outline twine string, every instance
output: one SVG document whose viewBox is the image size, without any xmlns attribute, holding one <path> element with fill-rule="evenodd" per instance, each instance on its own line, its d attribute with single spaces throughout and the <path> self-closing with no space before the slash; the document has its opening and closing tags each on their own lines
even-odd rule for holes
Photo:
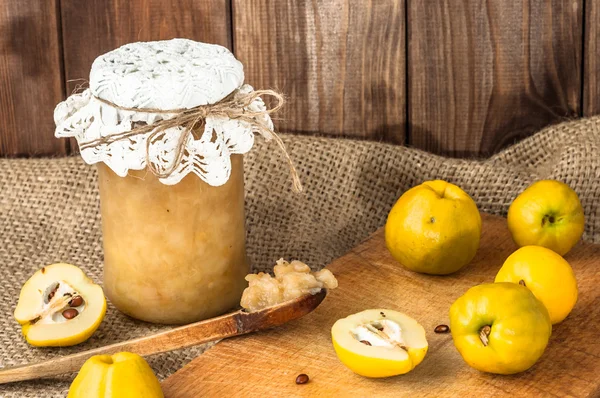
<svg viewBox="0 0 600 398">
<path fill-rule="evenodd" d="M 132 137 L 150 133 L 146 142 L 146 154 L 147 166 L 151 172 L 159 178 L 165 178 L 171 175 L 180 165 L 185 154 L 187 142 L 194 129 L 204 126 L 207 117 L 223 117 L 242 121 L 248 124 L 267 139 L 273 139 L 281 150 L 289 166 L 294 191 L 301 192 L 303 188 L 294 164 L 282 140 L 261 118 L 276 112 L 281 109 L 285 101 L 282 95 L 272 90 L 256 90 L 249 93 L 242 93 L 238 89 L 216 104 L 202 105 L 188 109 L 179 109 L 165 110 L 154 108 L 131 108 L 119 106 L 110 101 L 94 96 L 95 99 L 117 109 L 143 113 L 172 114 L 173 116 L 148 125 L 138 126 L 130 130 L 89 141 L 80 145 L 80 150 L 106 145 Z M 178 138 L 175 160 L 166 169 L 161 171 L 149 159 L 150 145 L 166 130 L 175 127 L 182 127 L 182 131 Z M 275 106 L 262 110 L 255 111 L 248 108 L 255 100 L 264 96 L 273 97 L 276 101 Z"/>
</svg>

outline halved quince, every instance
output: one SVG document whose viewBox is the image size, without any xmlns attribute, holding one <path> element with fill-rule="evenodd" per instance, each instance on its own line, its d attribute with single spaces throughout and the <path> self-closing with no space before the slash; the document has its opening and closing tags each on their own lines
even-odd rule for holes
<svg viewBox="0 0 600 398">
<path fill-rule="evenodd" d="M 29 344 L 36 346 L 69 346 L 78 344 L 86 340 L 96 331 L 103 319 L 106 311 L 106 301 L 101 287 L 90 280 L 81 269 L 73 265 L 62 263 L 57 263 L 45 267 L 36 272 L 22 287 L 17 306 L 14 313 L 15 318 L 22 326 L 22 332 Z"/>
<path fill-rule="evenodd" d="M 393 376 L 407 373 L 416 367 L 425 357 L 428 347 L 424 328 L 415 320 L 404 314 L 396 311 L 385 309 L 370 309 L 349 316 L 339 320 L 332 326 L 332 339 L 335 351 L 340 361 L 352 371 L 365 377 L 378 378 Z"/>
</svg>

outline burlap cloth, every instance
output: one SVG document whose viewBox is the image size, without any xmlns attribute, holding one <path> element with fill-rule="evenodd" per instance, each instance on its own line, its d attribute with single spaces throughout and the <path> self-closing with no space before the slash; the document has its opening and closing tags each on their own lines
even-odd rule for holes
<svg viewBox="0 0 600 398">
<path fill-rule="evenodd" d="M 548 178 L 562 180 L 576 190 L 585 209 L 586 223 L 584 239 L 600 243 L 600 118 L 591 118 L 550 127 L 487 160 L 482 161 L 447 159 L 412 149 L 379 143 L 297 136 L 284 136 L 284 140 L 295 160 L 306 190 L 301 196 L 291 193 L 287 166 L 278 152 L 259 138 L 255 148 L 246 158 L 248 252 L 255 270 L 267 270 L 281 257 L 302 259 L 317 269 L 341 255 L 384 224 L 387 213 L 398 196 L 406 189 L 425 180 L 441 178 L 458 184 L 472 196 L 483 211 L 504 215 L 515 196 L 534 180 Z M 95 335 L 87 342 L 77 347 L 54 349 L 35 349 L 26 344 L 12 315 L 22 285 L 40 266 L 60 261 L 80 265 L 96 282 L 101 282 L 102 254 L 99 203 L 95 168 L 84 164 L 79 157 L 53 159 L 0 159 L 0 170 L 0 367 L 47 359 L 151 333 L 166 328 L 135 321 L 124 316 L 109 304 L 106 318 Z M 0 387 L 0 396 L 35 397 L 65 396 L 72 376 L 49 380 L 19 383 Z M 202 346 L 173 353 L 151 357 L 149 362 L 160 378 L 165 378 L 203 351 Z"/>
</svg>

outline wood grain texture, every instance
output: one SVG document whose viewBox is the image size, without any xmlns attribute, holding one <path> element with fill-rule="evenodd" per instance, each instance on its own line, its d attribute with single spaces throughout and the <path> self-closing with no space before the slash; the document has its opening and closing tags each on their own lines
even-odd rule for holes
<svg viewBox="0 0 600 398">
<path fill-rule="evenodd" d="M 0 156 L 66 154 L 65 142 L 54 138 L 53 108 L 64 96 L 59 35 L 58 0 L 4 0 L 0 4 Z"/>
<path fill-rule="evenodd" d="M 583 17 L 583 0 L 524 0 L 520 1 L 444 0 L 433 2 L 426 0 L 408 0 L 408 43 L 409 143 L 413 146 L 438 153 L 459 156 L 485 155 L 493 153 L 549 124 L 580 115 Z"/>
<path fill-rule="evenodd" d="M 584 63 L 583 86 L 583 116 L 589 116 L 600 113 L 600 2 L 597 0 L 587 0 L 585 3 L 585 25 L 584 48 Z"/>
<path fill-rule="evenodd" d="M 236 57 L 245 65 L 246 81 L 256 88 L 271 88 L 280 90 L 288 96 L 289 101 L 277 123 L 279 130 L 298 133 L 317 133 L 357 137 L 401 143 L 405 141 L 405 23 L 404 0 L 352 0 L 317 0 L 311 1 L 289 0 L 233 0 L 234 50 Z"/>
<path fill-rule="evenodd" d="M 458 273 L 447 276 L 431 276 L 413 273 L 402 268 L 395 262 L 385 247 L 383 229 L 328 267 L 338 278 L 340 287 L 330 293 L 322 305 L 310 315 L 275 329 L 240 338 L 229 339 L 218 344 L 163 382 L 163 389 L 167 398 L 204 396 L 285 397 L 315 396 L 396 397 L 402 396 L 419 397 L 530 397 L 553 396 L 600 397 L 600 345 L 597 341 L 600 331 L 600 294 L 597 287 L 600 283 L 600 245 L 580 244 L 565 256 L 573 267 L 579 286 L 579 300 L 573 311 L 565 321 L 553 327 L 553 334 L 544 355 L 532 369 L 519 375 L 503 376 L 481 373 L 471 368 L 464 362 L 455 348 L 450 334 L 434 334 L 433 329 L 440 324 L 449 324 L 448 314 L 451 303 L 475 284 L 493 282 L 496 273 L 510 253 L 516 249 L 508 231 L 505 219 L 484 214 L 481 246 L 473 262 Z M 369 379 L 353 374 L 338 361 L 331 343 L 330 330 L 335 320 L 369 308 L 389 308 L 404 312 L 416 318 L 425 328 L 430 349 L 423 362 L 409 374 L 385 379 Z M 301 373 L 309 374 L 310 382 L 305 385 L 295 385 L 295 377 Z"/>
<path fill-rule="evenodd" d="M 178 37 L 218 44 L 231 48 L 230 4 L 228 0 L 87 0 L 84 7 L 80 0 L 62 0 L 63 39 L 64 43 L 65 75 L 68 83 L 67 88 L 69 94 L 80 81 L 68 82 L 74 79 L 88 79 L 91 64 L 97 56 L 130 42 L 143 41 L 164 40 Z"/>
</svg>

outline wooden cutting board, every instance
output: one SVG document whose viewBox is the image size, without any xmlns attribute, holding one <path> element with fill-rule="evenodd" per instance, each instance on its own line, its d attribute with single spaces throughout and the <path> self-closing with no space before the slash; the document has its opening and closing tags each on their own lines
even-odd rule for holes
<svg viewBox="0 0 600 398">
<path fill-rule="evenodd" d="M 166 380 L 163 387 L 166 397 L 222 397 L 227 396 L 264 397 L 353 396 L 357 397 L 378 396 L 433 396 L 438 397 L 549 396 L 600 397 L 600 245 L 580 244 L 565 256 L 574 269 L 579 285 L 579 300 L 574 310 L 565 321 L 555 326 L 548 348 L 538 363 L 527 372 L 512 376 L 484 374 L 467 366 L 454 347 L 450 334 L 434 334 L 433 329 L 440 324 L 449 324 L 448 313 L 451 303 L 473 285 L 493 281 L 495 274 L 506 259 L 516 248 L 509 235 L 505 219 L 483 214 L 483 230 L 480 248 L 474 261 L 458 273 L 448 276 L 427 276 L 406 271 L 395 262 L 385 247 L 383 230 L 378 231 L 363 243 L 344 256 L 336 260 L 328 268 L 338 277 L 339 285 L 312 314 L 276 329 L 243 337 L 222 341 Z M 370 308 L 388 308 L 404 312 L 417 319 L 426 329 L 430 349 L 423 362 L 409 374 L 385 379 L 369 379 L 353 374 L 338 361 L 331 343 L 330 328 L 337 319 Z M 296 376 L 301 373 L 309 374 L 310 382 L 304 385 L 295 385 Z"/>
</svg>

